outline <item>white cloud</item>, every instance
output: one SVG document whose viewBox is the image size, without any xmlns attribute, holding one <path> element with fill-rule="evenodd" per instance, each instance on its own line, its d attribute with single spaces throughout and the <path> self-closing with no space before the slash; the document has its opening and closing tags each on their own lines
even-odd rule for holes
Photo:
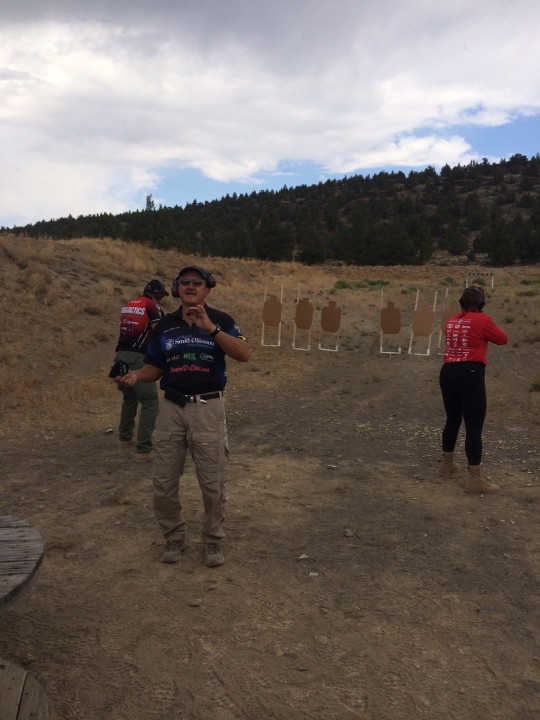
<svg viewBox="0 0 540 720">
<path fill-rule="evenodd" d="M 534 69 L 540 66 L 540 46 L 536 39 L 540 8 L 536 0 L 452 0 L 446 4 L 424 0 L 372 0 L 367 2 L 312 0 L 261 2 L 254 0 L 201 0 L 109 3 L 56 0 L 37 4 L 18 0 L 0 10 L 0 85 L 4 102 L 0 108 L 0 133 L 4 168 L 0 188 L 0 224 L 6 225 L 62 215 L 121 210 L 134 207 L 140 194 L 158 186 L 160 168 L 196 168 L 212 179 L 253 181 L 262 171 L 275 172 L 286 162 L 309 162 L 325 172 L 346 173 L 387 165 L 414 166 L 457 164 L 478 156 L 474 148 L 451 128 L 465 124 L 496 126 L 523 115 L 540 114 L 540 81 Z"/>
</svg>

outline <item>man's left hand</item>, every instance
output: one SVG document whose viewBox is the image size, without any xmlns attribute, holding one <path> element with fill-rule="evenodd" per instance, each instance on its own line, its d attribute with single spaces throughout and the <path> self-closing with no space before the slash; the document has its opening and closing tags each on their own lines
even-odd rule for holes
<svg viewBox="0 0 540 720">
<path fill-rule="evenodd" d="M 203 305 L 195 305 L 188 308 L 187 315 L 199 329 L 203 330 L 209 333 L 214 329 L 214 325 L 209 318 Z"/>
</svg>

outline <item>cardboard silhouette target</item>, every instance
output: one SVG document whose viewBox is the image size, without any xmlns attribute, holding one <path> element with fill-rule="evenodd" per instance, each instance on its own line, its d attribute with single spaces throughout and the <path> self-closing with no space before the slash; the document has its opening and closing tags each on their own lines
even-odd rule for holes
<svg viewBox="0 0 540 720">
<path fill-rule="evenodd" d="M 415 307 L 414 311 L 408 353 L 413 354 L 412 345 L 413 347 L 413 340 L 419 337 L 423 337 L 427 338 L 427 348 L 426 352 L 415 352 L 414 355 L 430 355 L 431 344 L 438 291 L 435 291 L 434 299 L 432 308 L 424 304 L 419 307 L 419 290 L 417 290 L 416 296 Z"/>
<path fill-rule="evenodd" d="M 333 352 L 338 352 L 339 335 L 341 320 L 341 308 L 337 306 L 335 301 L 328 301 L 328 305 L 323 307 L 321 311 L 321 315 L 319 339 L 318 349 Z M 335 347 L 326 347 L 326 340 L 328 335 L 332 335 L 335 342 Z"/>
<path fill-rule="evenodd" d="M 308 351 L 310 350 L 311 334 L 312 325 L 313 321 L 314 309 L 313 305 L 307 297 L 299 298 L 299 291 L 297 294 L 297 301 L 295 315 L 295 321 L 292 345 L 293 349 Z M 297 345 L 296 342 L 297 330 L 302 331 L 302 335 L 306 338 L 306 344 L 302 347 Z"/>
<path fill-rule="evenodd" d="M 276 294 L 267 294 L 265 287 L 265 298 L 263 306 L 262 321 L 261 345 L 268 347 L 281 347 L 281 323 L 283 304 L 283 286 L 281 286 L 281 291 L 280 300 Z M 269 333 L 273 336 L 274 342 L 266 342 L 265 336 L 267 327 L 275 329 Z"/>
<path fill-rule="evenodd" d="M 384 300 L 383 295 L 383 291 L 381 288 L 380 330 L 380 353 L 385 354 L 401 354 L 401 347 L 398 343 L 396 350 L 384 350 L 384 343 L 385 335 L 398 335 L 401 330 L 401 312 L 400 308 L 396 306 L 394 302 L 388 301 L 385 307 L 383 307 Z"/>
</svg>

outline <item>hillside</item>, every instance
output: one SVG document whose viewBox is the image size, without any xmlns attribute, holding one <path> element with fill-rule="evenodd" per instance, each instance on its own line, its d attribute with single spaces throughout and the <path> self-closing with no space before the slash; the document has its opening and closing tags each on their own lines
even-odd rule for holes
<svg viewBox="0 0 540 720">
<path fill-rule="evenodd" d="M 255 350 L 246 365 L 230 362 L 226 396 L 230 442 L 225 566 L 208 569 L 201 562 L 201 499 L 190 464 L 181 484 L 191 544 L 178 567 L 159 563 L 161 544 L 152 509 L 152 469 L 115 447 L 120 396 L 107 376 L 114 352 L 120 306 L 154 276 L 168 284 L 192 255 L 117 240 L 33 238 L 4 234 L 0 239 L 1 353 L 0 376 L 1 512 L 31 521 L 45 538 L 45 562 L 39 578 L 21 601 L 0 615 L 1 657 L 27 668 L 47 690 L 52 718 L 96 720 L 209 720 L 297 720 L 412 720 L 450 717 L 462 720 L 533 718 L 538 709 L 538 617 L 540 457 L 540 331 L 538 266 L 500 267 L 487 277 L 484 265 L 358 266 L 342 264 L 306 265 L 196 256 L 218 279 L 208 302 L 233 314 Z M 487 497 L 465 495 L 462 476 L 445 483 L 435 476 L 443 415 L 438 384 L 438 324 L 444 297 L 455 303 L 468 276 L 485 285 L 490 315 L 509 333 L 509 345 L 490 349 L 487 375 L 488 413 L 484 434 L 486 471 L 502 486 L 501 494 Z M 427 355 L 425 337 L 408 353 L 412 314 L 417 301 L 431 306 L 437 291 L 438 301 L 431 354 Z M 392 300 L 403 310 L 400 336 L 384 341 L 403 345 L 402 355 L 380 354 L 380 303 Z M 281 346 L 261 346 L 263 298 L 283 293 Z M 297 297 L 310 297 L 316 311 L 309 351 L 292 349 Z M 337 352 L 319 350 L 318 324 L 323 308 L 334 300 L 342 312 Z M 456 459 L 465 466 L 462 437 Z M 175 308 L 172 298 L 164 299 L 165 311 Z"/>
<path fill-rule="evenodd" d="M 12 233 L 33 237 L 47 236 L 57 239 L 84 237 L 111 237 L 186 253 L 280 261 L 296 260 L 309 264 L 337 261 L 359 265 L 420 265 L 442 256 L 465 257 L 495 266 L 540 262 L 540 155 L 530 158 L 517 154 L 498 163 L 481 162 L 452 168 L 447 165 L 438 173 L 430 167 L 418 172 L 382 172 L 366 177 L 359 175 L 312 185 L 224 197 L 220 200 L 202 203 L 194 202 L 182 207 L 156 207 L 150 195 L 144 210 L 116 215 L 106 214 L 62 218 L 11 229 Z"/>
</svg>

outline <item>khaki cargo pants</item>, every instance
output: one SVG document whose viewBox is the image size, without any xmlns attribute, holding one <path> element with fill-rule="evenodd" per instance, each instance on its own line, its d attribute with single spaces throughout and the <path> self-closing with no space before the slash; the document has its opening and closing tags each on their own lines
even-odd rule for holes
<svg viewBox="0 0 540 720">
<path fill-rule="evenodd" d="M 223 525 L 226 499 L 225 478 L 228 455 L 228 438 L 223 397 L 202 402 L 188 403 L 183 407 L 164 399 L 161 404 L 152 438 L 154 454 L 153 469 L 153 500 L 155 514 L 163 535 L 168 540 L 178 539 L 187 530 L 180 495 L 180 479 L 183 474 L 188 448 L 194 463 L 196 474 L 203 498 L 205 515 L 202 531 L 203 542 L 219 542 L 224 536 Z"/>
</svg>

